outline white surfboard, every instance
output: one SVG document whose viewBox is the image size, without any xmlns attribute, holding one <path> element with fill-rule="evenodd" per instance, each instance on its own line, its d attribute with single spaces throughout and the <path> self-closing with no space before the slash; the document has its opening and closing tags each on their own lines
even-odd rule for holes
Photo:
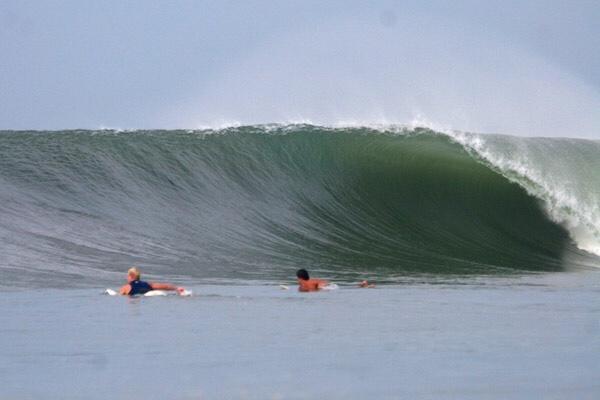
<svg viewBox="0 0 600 400">
<path fill-rule="evenodd" d="M 144 294 L 143 296 L 150 297 L 161 296 L 165 296 L 169 295 L 169 292 L 162 290 L 153 290 Z M 190 290 L 185 290 L 185 289 L 179 292 L 172 292 L 173 294 L 177 294 L 181 296 L 187 297 L 188 296 L 192 296 L 193 292 Z M 103 293 L 111 296 L 115 296 L 119 295 L 119 293 L 111 288 L 107 288 Z"/>
<path fill-rule="evenodd" d="M 152 290 L 143 294 L 143 296 L 148 297 L 163 296 L 167 296 L 168 294 L 166 291 L 162 290 Z"/>
</svg>

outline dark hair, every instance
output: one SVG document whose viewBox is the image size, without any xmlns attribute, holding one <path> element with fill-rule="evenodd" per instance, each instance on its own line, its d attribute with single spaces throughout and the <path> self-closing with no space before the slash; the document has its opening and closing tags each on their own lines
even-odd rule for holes
<svg viewBox="0 0 600 400">
<path fill-rule="evenodd" d="M 299 269 L 296 274 L 297 278 L 304 280 L 309 280 L 309 273 L 304 269 Z"/>
</svg>

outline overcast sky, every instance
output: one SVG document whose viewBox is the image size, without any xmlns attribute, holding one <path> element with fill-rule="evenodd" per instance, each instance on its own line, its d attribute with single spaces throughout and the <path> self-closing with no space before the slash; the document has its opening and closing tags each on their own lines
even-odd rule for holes
<svg viewBox="0 0 600 400">
<path fill-rule="evenodd" d="M 526 135 L 600 137 L 600 2 L 596 1 L 266 1 L 84 1 L 0 0 L 0 129 L 127 128 L 194 128 L 224 124 L 305 121 L 323 124 L 348 123 L 422 123 L 445 128 Z"/>
</svg>

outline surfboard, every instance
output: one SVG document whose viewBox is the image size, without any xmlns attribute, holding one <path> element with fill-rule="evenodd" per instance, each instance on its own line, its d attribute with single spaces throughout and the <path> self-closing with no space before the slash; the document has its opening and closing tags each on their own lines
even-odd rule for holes
<svg viewBox="0 0 600 400">
<path fill-rule="evenodd" d="M 321 287 L 321 290 L 335 290 L 339 289 L 339 286 L 337 284 L 333 283 L 329 283 L 328 285 Z M 279 287 L 282 290 L 289 290 L 289 287 L 286 285 L 281 284 Z"/>
<path fill-rule="evenodd" d="M 143 296 L 148 297 L 164 296 L 168 296 L 169 292 L 168 291 L 160 290 L 153 290 L 144 294 Z M 183 289 L 185 290 L 178 292 L 170 292 L 174 295 L 184 296 L 185 297 L 193 295 L 192 291 Z M 107 288 L 104 292 L 104 294 L 112 296 L 116 296 L 120 294 L 119 293 L 113 289 L 109 288 Z"/>
<path fill-rule="evenodd" d="M 152 290 L 150 291 L 145 293 L 143 296 L 148 297 L 163 296 L 167 296 L 169 294 L 165 291 L 161 290 Z"/>
</svg>

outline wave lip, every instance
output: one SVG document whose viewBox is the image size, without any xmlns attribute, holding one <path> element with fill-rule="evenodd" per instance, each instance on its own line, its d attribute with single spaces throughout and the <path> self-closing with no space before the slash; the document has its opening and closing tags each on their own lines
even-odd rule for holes
<svg viewBox="0 0 600 400">
<path fill-rule="evenodd" d="M 82 275 L 112 281 L 130 263 L 142 264 L 149 273 L 188 278 L 276 280 L 289 278 L 290 271 L 300 266 L 329 273 L 343 280 L 366 274 L 391 277 L 408 273 L 431 274 L 493 273 L 508 271 L 555 271 L 574 265 L 598 264 L 593 254 L 598 243 L 598 179 L 591 171 L 598 167 L 600 151 L 597 142 L 567 139 L 518 138 L 490 135 L 444 134 L 423 128 L 383 126 L 376 129 L 361 127 L 321 127 L 309 125 L 267 125 L 196 131 L 126 131 L 1 132 L 0 139 L 0 240 L 6 255 L 3 272 L 18 278 L 23 270 L 32 281 L 44 279 L 79 281 Z"/>
<path fill-rule="evenodd" d="M 455 133 L 451 136 L 481 159 L 508 179 L 522 186 L 531 195 L 541 200 L 549 217 L 566 228 L 579 248 L 600 256 L 600 174 L 600 141 L 580 139 L 532 138 L 524 138 L 501 135 L 490 135 Z"/>
</svg>

